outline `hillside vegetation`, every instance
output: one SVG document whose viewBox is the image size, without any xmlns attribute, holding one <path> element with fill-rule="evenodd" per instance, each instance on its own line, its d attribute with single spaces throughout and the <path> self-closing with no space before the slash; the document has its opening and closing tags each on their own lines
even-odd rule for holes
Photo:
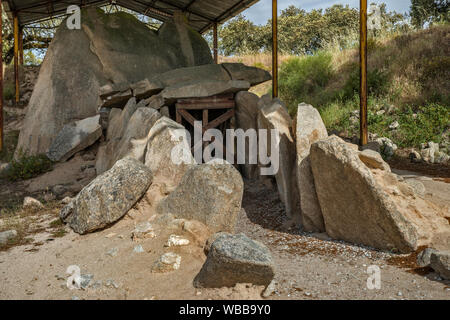
<svg viewBox="0 0 450 320">
<path fill-rule="evenodd" d="M 450 25 L 442 24 L 424 30 L 390 34 L 385 36 L 371 37 L 369 41 L 368 67 L 369 103 L 369 131 L 378 135 L 390 138 L 401 147 L 417 147 L 422 143 L 430 141 L 448 145 L 448 133 L 450 125 Z M 347 41 L 352 44 L 349 49 L 341 50 L 342 45 L 331 43 L 311 55 L 295 56 L 283 56 L 280 71 L 280 97 L 288 106 L 291 115 L 295 116 L 298 103 L 305 102 L 318 108 L 329 131 L 335 130 L 348 137 L 357 136 L 359 131 L 359 122 L 355 110 L 359 110 L 359 52 L 357 35 Z M 233 57 L 232 60 L 270 69 L 270 55 L 260 55 L 254 56 Z M 254 89 L 259 94 L 270 92 L 270 85 Z M 396 120 L 400 126 L 395 130 L 388 128 Z"/>
</svg>

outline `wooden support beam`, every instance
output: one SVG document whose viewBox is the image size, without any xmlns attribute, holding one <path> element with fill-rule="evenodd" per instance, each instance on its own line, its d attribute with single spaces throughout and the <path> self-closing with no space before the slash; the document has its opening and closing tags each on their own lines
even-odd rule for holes
<svg viewBox="0 0 450 320">
<path fill-rule="evenodd" d="M 23 31 L 23 27 L 20 27 L 19 30 L 19 63 L 22 67 L 24 64 L 24 58 L 23 41 L 24 34 Z"/>
<path fill-rule="evenodd" d="M 19 103 L 20 99 L 20 93 L 19 72 L 19 57 L 18 59 L 19 51 L 19 24 L 17 12 L 13 12 L 13 19 L 14 23 L 13 27 L 14 31 L 14 65 L 15 87 L 15 101 L 16 105 Z"/>
<path fill-rule="evenodd" d="M 368 143 L 368 127 L 367 120 L 368 108 L 367 110 L 368 101 L 367 70 L 367 0 L 360 0 L 360 143 L 362 147 Z"/>
<path fill-rule="evenodd" d="M 214 24 L 213 33 L 213 43 L 214 61 L 217 65 L 218 63 L 218 27 L 217 23 Z"/>
<path fill-rule="evenodd" d="M 272 68 L 273 86 L 272 85 L 273 98 L 278 97 L 278 15 L 277 0 L 272 0 Z"/>
<path fill-rule="evenodd" d="M 3 130 L 4 126 L 3 111 L 3 56 L 4 55 L 0 54 L 0 152 L 3 151 L 4 146 L 3 145 L 4 141 Z M 2 11 L 2 0 L 0 0 L 0 30 L 3 30 Z M 4 52 L 3 51 L 3 41 L 2 32 L 0 32 L 0 53 Z"/>
</svg>

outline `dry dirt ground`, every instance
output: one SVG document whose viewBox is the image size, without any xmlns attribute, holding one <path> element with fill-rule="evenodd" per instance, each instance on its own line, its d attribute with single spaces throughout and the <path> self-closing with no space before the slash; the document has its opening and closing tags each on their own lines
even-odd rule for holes
<svg viewBox="0 0 450 320">
<path fill-rule="evenodd" d="M 58 202 L 50 202 L 45 209 L 30 212 L 22 217 L 21 223 L 34 226 L 27 240 L 0 252 L 0 299 L 213 299 L 261 299 L 263 288 L 246 285 L 239 285 L 231 289 L 195 289 L 191 283 L 205 260 L 202 244 L 174 223 L 165 224 L 158 222 L 151 206 L 138 206 L 123 219 L 108 229 L 84 236 L 77 235 L 68 228 L 57 223 L 57 214 L 62 205 Z M 275 289 L 267 299 L 297 299 L 302 300 L 337 299 L 450 299 L 450 283 L 442 280 L 430 270 L 417 268 L 414 261 L 416 255 L 395 255 L 328 239 L 324 234 L 307 234 L 283 229 L 285 219 L 284 210 L 273 184 L 247 181 L 243 204 L 244 210 L 240 215 L 237 230 L 267 245 L 271 251 L 276 265 Z M 415 175 L 411 172 L 399 171 L 405 178 L 421 180 L 427 189 L 426 197 L 446 205 L 450 205 L 450 185 L 443 180 Z M 152 265 L 163 253 L 170 251 L 178 253 L 182 258 L 180 269 L 166 274 L 151 273 Z M 79 266 L 81 274 L 94 276 L 90 287 L 85 290 L 71 290 L 67 288 L 67 268 L 73 265 Z M 136 223 L 150 220 L 156 229 L 156 238 L 134 242 L 130 237 Z M 371 290 L 367 289 L 367 268 L 374 265 L 381 269 L 381 290 Z M 190 246 L 169 249 L 164 246 L 171 234 L 180 235 L 192 241 Z M 6 229 L 11 218 L 0 217 L 0 231 Z M 144 253 L 135 253 L 134 248 L 140 244 L 144 249 Z M 117 256 L 110 255 L 111 249 L 117 249 Z M 78 172 L 77 166 L 72 163 L 71 168 Z M 28 188 L 39 180 L 27 183 Z"/>
</svg>

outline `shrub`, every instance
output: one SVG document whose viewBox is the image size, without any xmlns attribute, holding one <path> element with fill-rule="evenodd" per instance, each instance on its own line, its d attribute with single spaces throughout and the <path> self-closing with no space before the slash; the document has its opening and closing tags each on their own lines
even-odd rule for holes
<svg viewBox="0 0 450 320">
<path fill-rule="evenodd" d="M 333 75 L 332 66 L 332 58 L 331 54 L 324 52 L 319 52 L 312 56 L 298 57 L 293 57 L 282 64 L 279 76 L 279 89 L 282 100 L 286 102 L 291 113 L 295 113 L 297 104 L 303 102 L 314 104 L 316 101 L 313 97 L 323 90 L 330 80 Z"/>
<path fill-rule="evenodd" d="M 21 153 L 18 160 L 14 160 L 11 162 L 11 166 L 7 173 L 7 178 L 12 181 L 31 179 L 32 178 L 49 171 L 52 170 L 53 165 L 52 161 L 48 159 L 45 155 L 29 156 L 25 156 Z"/>
<path fill-rule="evenodd" d="M 388 74 L 381 70 L 369 70 L 367 76 L 368 94 L 374 96 L 380 96 L 386 93 L 388 87 L 389 81 Z M 354 63 L 353 69 L 343 89 L 342 95 L 344 99 L 351 99 L 355 94 L 359 94 L 360 84 L 360 80 L 359 65 Z"/>
</svg>

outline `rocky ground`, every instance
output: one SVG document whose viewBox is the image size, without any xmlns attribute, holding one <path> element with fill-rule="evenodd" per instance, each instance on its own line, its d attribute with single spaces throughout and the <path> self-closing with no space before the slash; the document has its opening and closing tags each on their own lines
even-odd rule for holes
<svg viewBox="0 0 450 320">
<path fill-rule="evenodd" d="M 0 299 L 261 299 L 262 287 L 239 285 L 231 289 L 197 289 L 192 286 L 192 281 L 201 268 L 206 258 L 200 241 L 174 223 L 163 224 L 156 219 L 152 208 L 135 208 L 124 219 L 108 229 L 81 237 L 69 229 L 56 223 L 61 202 L 52 202 L 43 209 L 37 209 L 23 216 L 23 221 L 34 225 L 34 233 L 26 236 L 32 238 L 22 244 L 0 252 Z M 284 208 L 272 184 L 246 181 L 243 208 L 238 223 L 238 230 L 265 244 L 271 251 L 276 267 L 275 281 L 266 295 L 268 299 L 450 299 L 450 282 L 441 279 L 429 269 L 421 269 L 415 264 L 416 254 L 406 255 L 397 255 L 330 240 L 323 234 L 306 234 L 283 229 L 285 219 Z M 450 185 L 441 179 L 414 175 L 410 172 L 399 171 L 406 179 L 418 179 L 426 186 L 426 198 L 450 205 Z M 152 266 L 164 252 L 173 252 L 181 256 L 181 265 L 179 269 L 168 273 L 152 273 Z M 66 283 L 70 275 L 65 272 L 70 265 L 80 266 L 81 274 L 93 277 L 86 290 L 69 290 Z M 155 227 L 155 237 L 136 241 L 131 240 L 131 234 L 137 223 L 150 220 Z M 381 290 L 371 290 L 367 288 L 368 266 L 377 265 L 381 270 Z M 177 234 L 191 241 L 191 245 L 172 248 L 164 247 L 170 234 Z M 11 221 L 3 217 L 0 224 L 0 230 L 4 230 Z"/>
</svg>

